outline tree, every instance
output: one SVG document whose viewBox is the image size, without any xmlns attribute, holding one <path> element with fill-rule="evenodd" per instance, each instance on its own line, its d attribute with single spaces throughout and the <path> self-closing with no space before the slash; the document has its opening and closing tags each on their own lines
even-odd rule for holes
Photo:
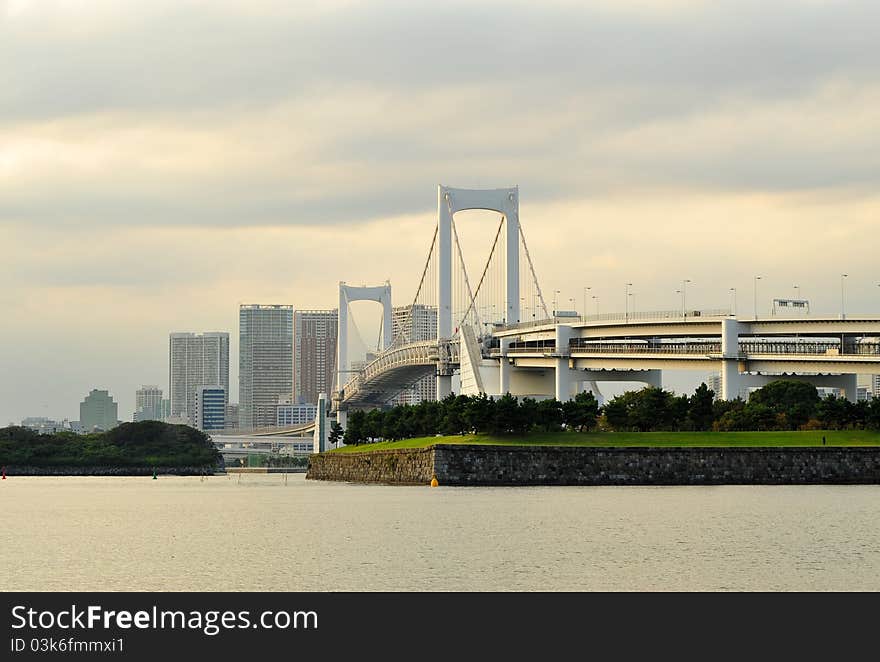
<svg viewBox="0 0 880 662">
<path fill-rule="evenodd" d="M 598 402 L 592 392 L 581 392 L 576 395 L 574 399 L 567 401 L 562 404 L 563 421 L 566 427 L 580 431 L 590 430 L 596 427 L 599 409 Z"/>
<path fill-rule="evenodd" d="M 563 420 L 562 404 L 554 398 L 539 401 L 537 404 L 537 424 L 548 432 L 558 430 Z"/>
<path fill-rule="evenodd" d="M 345 430 L 343 440 L 346 445 L 358 445 L 362 443 L 366 440 L 365 426 L 366 422 L 366 413 L 362 410 L 355 410 L 349 415 L 346 429 Z"/>
<path fill-rule="evenodd" d="M 687 417 L 693 430 L 702 431 L 711 429 L 714 418 L 713 412 L 714 398 L 714 391 L 710 390 L 705 383 L 701 383 L 692 396 L 688 399 L 688 406 Z"/>
<path fill-rule="evenodd" d="M 328 437 L 328 441 L 336 447 L 341 439 L 342 440 L 344 433 L 342 426 L 336 421 L 332 421 Z"/>
<path fill-rule="evenodd" d="M 816 387 L 806 382 L 790 380 L 775 380 L 756 391 L 749 397 L 749 404 L 753 403 L 767 407 L 775 414 L 785 414 L 790 428 L 795 428 L 804 423 L 815 414 L 820 401 Z"/>
</svg>

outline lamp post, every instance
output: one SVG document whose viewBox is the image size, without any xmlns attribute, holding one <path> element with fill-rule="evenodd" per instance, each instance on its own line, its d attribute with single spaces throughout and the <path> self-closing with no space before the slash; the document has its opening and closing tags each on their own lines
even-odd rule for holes
<svg viewBox="0 0 880 662">
<path fill-rule="evenodd" d="M 795 299 L 798 300 L 800 299 L 800 292 L 799 294 L 800 286 L 798 285 L 794 285 L 793 287 L 795 291 Z"/>
<path fill-rule="evenodd" d="M 736 296 L 736 287 L 732 287 L 728 289 L 732 294 L 733 306 L 732 308 L 734 317 L 736 317 L 737 313 Z"/>
<path fill-rule="evenodd" d="M 561 291 L 559 290 L 554 290 L 553 305 L 553 309 L 552 314 L 555 321 L 555 317 L 556 319 L 558 308 L 557 298 L 557 294 L 561 293 Z"/>
<path fill-rule="evenodd" d="M 681 294 L 682 296 L 682 307 L 683 317 L 686 321 L 687 317 L 686 296 L 686 288 L 687 284 L 693 282 L 689 279 L 684 279 L 682 282 Z"/>
<path fill-rule="evenodd" d="M 597 295 L 593 295 L 592 298 L 595 302 L 596 315 L 598 316 L 599 314 L 599 298 Z M 880 286 L 880 284 L 877 285 Z"/>
<path fill-rule="evenodd" d="M 756 275 L 754 278 L 754 298 L 753 302 L 754 308 L 754 318 L 757 319 L 757 281 L 762 279 L 762 276 Z"/>
<path fill-rule="evenodd" d="M 591 287 L 587 286 L 586 285 L 583 289 L 584 304 L 583 309 L 583 314 L 585 318 L 587 315 L 587 291 L 591 291 Z"/>
<path fill-rule="evenodd" d="M 625 283 L 625 322 L 629 323 L 628 322 L 629 312 L 629 289 L 632 285 L 632 283 Z"/>
<path fill-rule="evenodd" d="M 572 310 L 576 312 L 575 305 L 575 298 L 572 297 L 568 299 L 571 305 Z"/>
<path fill-rule="evenodd" d="M 845 319 L 845 280 L 848 276 L 848 274 L 841 274 L 841 320 Z"/>
</svg>

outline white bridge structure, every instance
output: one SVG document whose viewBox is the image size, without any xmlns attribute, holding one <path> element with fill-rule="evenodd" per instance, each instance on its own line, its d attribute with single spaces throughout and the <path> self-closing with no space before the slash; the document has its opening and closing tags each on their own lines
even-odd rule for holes
<svg viewBox="0 0 880 662">
<path fill-rule="evenodd" d="M 347 410 L 381 407 L 404 389 L 428 375 L 435 375 L 438 400 L 449 394 L 456 375 L 463 394 L 513 395 L 568 400 L 578 391 L 589 390 L 601 399 L 601 382 L 639 382 L 660 387 L 665 370 L 701 370 L 721 373 L 721 398 L 734 399 L 747 389 L 783 377 L 841 389 L 847 398 L 855 401 L 857 374 L 880 374 L 880 316 L 836 318 L 800 317 L 738 318 L 725 311 L 678 311 L 563 317 L 547 309 L 520 225 L 518 188 L 475 190 L 438 186 L 437 222 L 425 265 L 410 312 L 418 308 L 436 310 L 436 335 L 417 337 L 405 322 L 392 334 L 391 285 L 364 288 L 340 284 L 337 384 L 331 407 L 344 426 Z M 383 305 L 383 350 L 359 371 L 352 371 L 347 357 L 348 303 L 358 300 L 373 300 Z M 484 269 L 473 285 L 465 267 L 454 214 L 475 208 L 499 213 L 499 223 Z"/>
</svg>

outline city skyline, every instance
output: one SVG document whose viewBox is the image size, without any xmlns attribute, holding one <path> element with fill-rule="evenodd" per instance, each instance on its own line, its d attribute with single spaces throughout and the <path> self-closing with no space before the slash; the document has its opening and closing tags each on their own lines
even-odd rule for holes
<svg viewBox="0 0 880 662">
<path fill-rule="evenodd" d="M 478 30 L 450 28 L 440 43 L 426 25 L 481 25 L 486 6 L 323 3 L 221 3 L 214 8 L 161 0 L 155 3 L 0 2 L 0 75 L 11 82 L 0 93 L 0 242 L 9 249 L 1 265 L 0 422 L 19 421 L 27 416 L 76 419 L 78 402 L 92 389 L 108 389 L 119 404 L 120 420 L 130 420 L 138 386 L 167 383 L 167 334 L 178 329 L 230 331 L 231 401 L 238 402 L 237 305 L 247 301 L 286 302 L 304 310 L 333 308 L 338 281 L 394 284 L 394 305 L 408 305 L 428 247 L 437 183 L 473 188 L 520 185 L 523 225 L 547 303 L 557 289 L 560 307 L 621 312 L 628 303 L 627 282 L 636 308 L 677 309 L 684 280 L 689 308 L 719 308 L 736 301 L 740 315 L 751 315 L 754 301 L 768 313 L 772 297 L 808 298 L 813 315 L 880 313 L 880 274 L 874 250 L 879 211 L 880 74 L 875 67 L 880 10 L 875 3 L 639 2 L 499 6 L 503 44 Z M 477 262 L 492 238 L 493 214 L 473 211 L 459 225 L 467 257 Z M 340 44 L 330 53 L 316 44 Z"/>
</svg>

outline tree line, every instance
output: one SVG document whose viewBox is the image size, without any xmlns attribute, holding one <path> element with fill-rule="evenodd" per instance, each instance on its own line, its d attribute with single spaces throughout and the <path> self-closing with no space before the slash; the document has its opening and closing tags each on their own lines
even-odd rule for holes
<svg viewBox="0 0 880 662">
<path fill-rule="evenodd" d="M 714 392 L 703 383 L 690 395 L 680 395 L 655 387 L 626 392 L 613 398 L 601 407 L 592 393 L 580 393 L 572 400 L 563 403 L 555 399 L 536 400 L 528 397 L 518 398 L 507 394 L 498 398 L 451 394 L 439 402 L 425 401 L 416 405 L 402 405 L 389 408 L 350 412 L 346 430 L 334 422 L 331 427 L 330 442 L 334 444 L 341 439 L 345 445 L 440 435 L 482 434 L 499 435 L 568 430 L 579 431 L 755 431 L 829 429 L 880 429 L 880 398 L 853 403 L 843 398 L 831 396 L 821 399 L 816 388 L 808 383 L 790 380 L 777 380 L 752 393 L 748 400 L 716 401 Z"/>
<path fill-rule="evenodd" d="M 70 432 L 42 435 L 28 428 L 15 426 L 0 429 L 0 466 L 151 466 L 176 467 L 214 467 L 221 461 L 220 453 L 206 434 L 187 425 L 172 425 L 157 421 L 143 421 L 135 423 L 125 423 L 106 432 L 82 435 Z"/>
</svg>

